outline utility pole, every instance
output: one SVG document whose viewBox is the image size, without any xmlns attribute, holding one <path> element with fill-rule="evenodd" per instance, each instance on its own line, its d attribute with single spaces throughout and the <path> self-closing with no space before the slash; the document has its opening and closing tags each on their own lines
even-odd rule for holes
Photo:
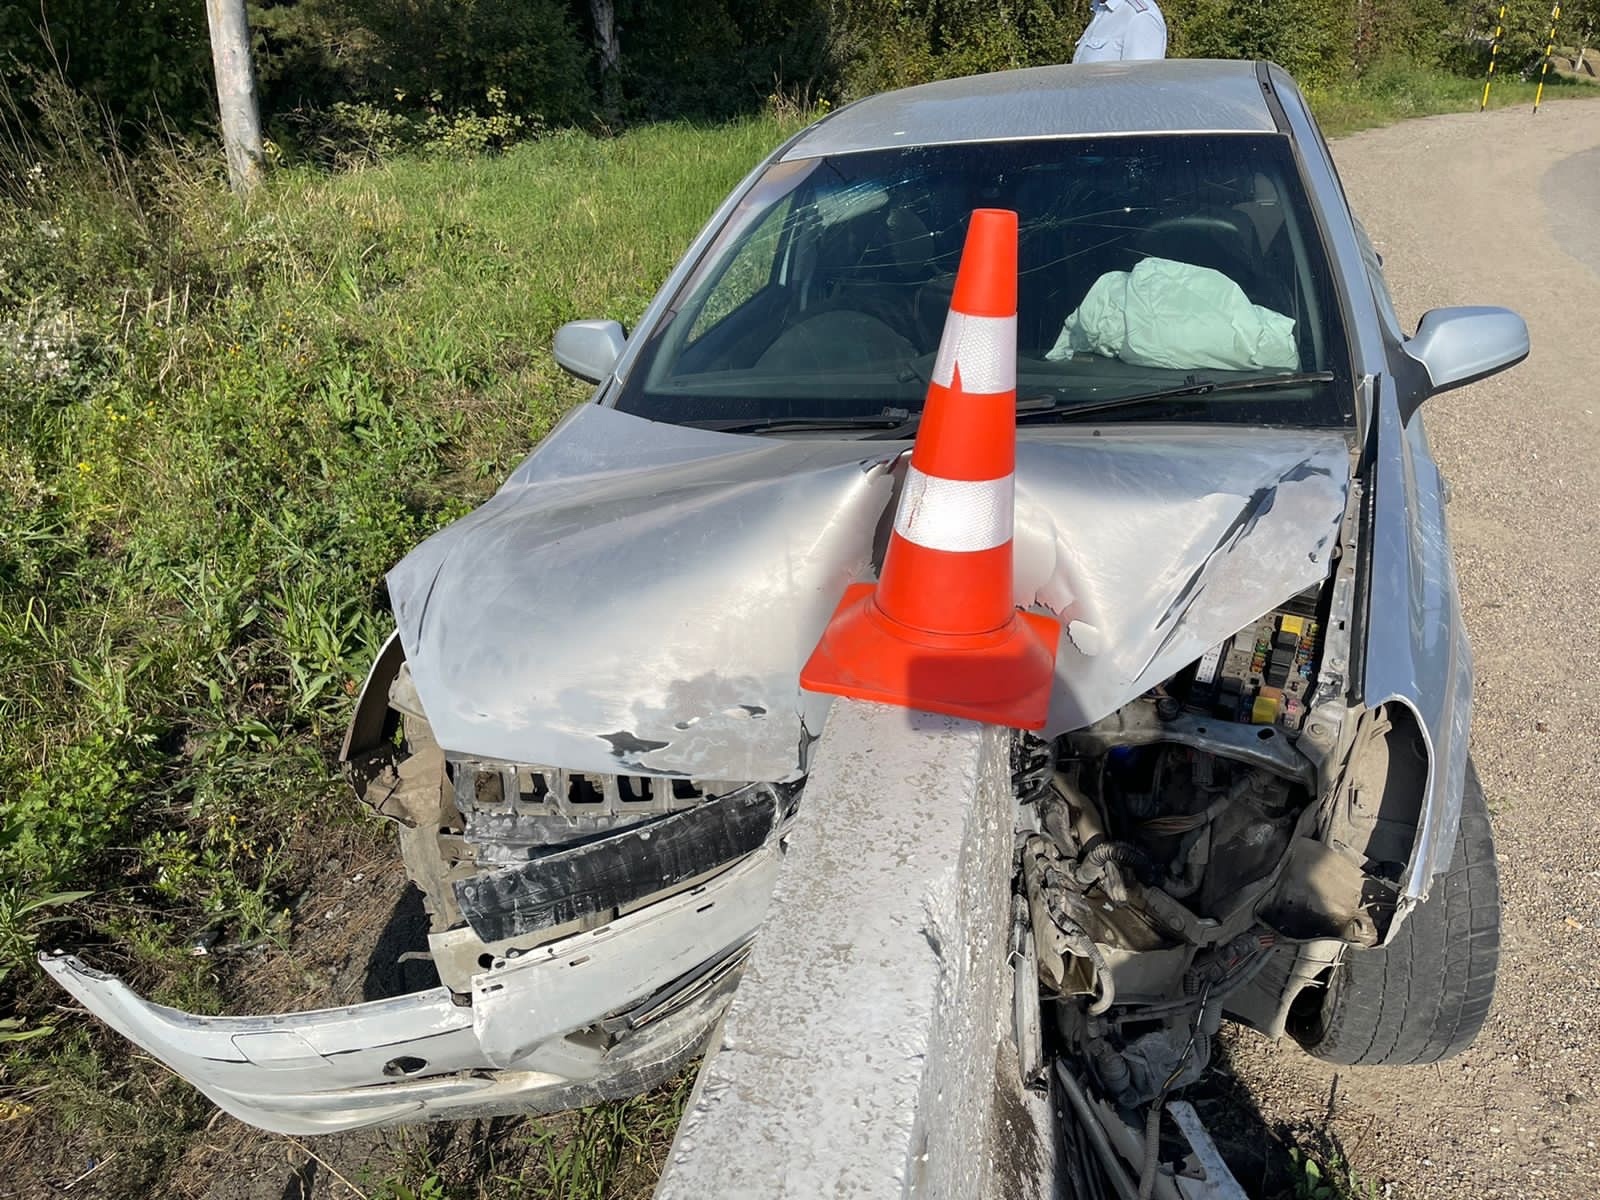
<svg viewBox="0 0 1600 1200">
<path fill-rule="evenodd" d="M 250 33 L 245 0 L 206 0 L 222 132 L 231 188 L 239 195 L 247 194 L 259 184 L 262 172 L 263 150 L 250 44 Z"/>
</svg>

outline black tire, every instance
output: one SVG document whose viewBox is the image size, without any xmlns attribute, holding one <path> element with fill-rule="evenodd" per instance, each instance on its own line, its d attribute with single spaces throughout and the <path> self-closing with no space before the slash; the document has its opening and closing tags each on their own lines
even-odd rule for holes
<svg viewBox="0 0 1600 1200">
<path fill-rule="evenodd" d="M 1305 1049 L 1318 1058 L 1344 1065 L 1412 1065 L 1438 1061 L 1459 1054 L 1474 1041 L 1490 1012 L 1500 949 L 1501 902 L 1494 844 L 1486 800 L 1474 767 L 1469 761 L 1460 828 L 1448 872 L 1435 879 L 1428 899 L 1410 914 L 1387 947 L 1349 950 L 1333 973 L 1320 1003 L 1293 1033 Z"/>
</svg>

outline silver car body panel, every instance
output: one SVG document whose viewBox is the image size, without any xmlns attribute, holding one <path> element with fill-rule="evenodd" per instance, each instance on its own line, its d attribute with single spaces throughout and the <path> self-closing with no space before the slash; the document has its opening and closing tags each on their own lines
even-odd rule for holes
<svg viewBox="0 0 1600 1200">
<path fill-rule="evenodd" d="M 1434 875 L 1448 867 L 1458 830 L 1466 777 L 1473 670 L 1445 520 L 1443 480 L 1429 449 L 1421 419 L 1402 424 L 1390 376 L 1384 378 L 1376 408 L 1369 608 L 1363 700 L 1370 706 L 1394 702 L 1412 709 L 1429 755 L 1428 783 L 1417 837 L 1404 888 L 1407 899 L 1425 899 Z"/>
<path fill-rule="evenodd" d="M 940 81 L 868 97 L 844 108 L 813 127 L 786 150 L 787 160 L 926 145 L 1061 137 L 1212 132 L 1271 133 L 1277 130 L 1251 61 L 1166 60 L 1162 61 L 1050 66 Z"/>
<path fill-rule="evenodd" d="M 732 973 L 712 987 L 693 979 L 680 1006 L 665 1002 L 660 992 L 711 960 L 739 955 L 764 918 L 781 854 L 772 843 L 707 882 L 595 928 L 510 959 L 498 959 L 474 979 L 470 1006 L 457 1004 L 444 988 L 339 1008 L 274 1016 L 196 1016 L 143 1000 L 119 980 L 66 955 L 40 955 L 41 966 L 93 1014 L 189 1080 L 221 1108 L 251 1124 L 281 1133 L 325 1133 L 367 1126 L 518 1111 L 550 1111 L 636 1093 L 667 1078 L 697 1053 L 731 996 Z M 594 1035 L 599 1023 L 638 1005 L 647 1013 L 606 1026 L 626 1030 L 612 1042 Z"/>
<path fill-rule="evenodd" d="M 389 574 L 389 587 L 412 678 L 440 745 L 457 754 L 601 773 L 680 774 L 699 779 L 783 781 L 804 774 L 806 746 L 822 726 L 828 699 L 800 691 L 797 677 L 848 583 L 875 577 L 903 466 L 904 444 L 752 438 L 666 425 L 590 404 L 563 422 L 485 506 L 424 542 Z M 1015 546 L 1017 602 L 1054 613 L 1064 626 L 1047 734 L 1079 728 L 1110 714 L 1260 615 L 1325 577 L 1347 490 L 1349 450 L 1342 433 L 1203 427 L 1025 429 L 1017 455 Z"/>
</svg>

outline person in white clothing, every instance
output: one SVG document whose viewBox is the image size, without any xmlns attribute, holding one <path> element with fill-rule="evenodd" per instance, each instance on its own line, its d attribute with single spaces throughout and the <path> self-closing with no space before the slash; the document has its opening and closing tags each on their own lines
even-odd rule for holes
<svg viewBox="0 0 1600 1200">
<path fill-rule="evenodd" d="M 1093 0 L 1091 21 L 1077 44 L 1073 63 L 1161 59 L 1166 55 L 1167 33 L 1164 19 L 1154 0 Z"/>
</svg>

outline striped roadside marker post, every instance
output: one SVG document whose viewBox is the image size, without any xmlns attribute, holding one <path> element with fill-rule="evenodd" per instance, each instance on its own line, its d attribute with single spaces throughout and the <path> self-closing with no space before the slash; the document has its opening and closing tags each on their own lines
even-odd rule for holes
<svg viewBox="0 0 1600 1200">
<path fill-rule="evenodd" d="M 1480 112 L 1486 110 L 1496 66 L 1498 51 L 1503 34 L 1504 21 L 1507 5 L 1503 2 L 1499 9 L 1494 33 L 1491 44 L 1491 52 L 1485 85 L 1480 104 Z"/>
<path fill-rule="evenodd" d="M 1537 114 L 1541 103 L 1551 56 L 1553 52 L 1561 11 L 1561 2 L 1557 0 L 1553 7 L 1551 17 L 1551 26 L 1542 62 L 1539 80 L 1532 113 Z"/>
<path fill-rule="evenodd" d="M 1009 210 L 981 209 L 973 213 L 945 326 L 879 581 L 850 586 L 799 678 L 803 688 L 1026 729 L 1040 729 L 1046 720 L 1060 624 L 1052 618 L 1017 610 L 1014 599 L 1013 554 L 1017 260 L 1017 215 Z"/>
</svg>

